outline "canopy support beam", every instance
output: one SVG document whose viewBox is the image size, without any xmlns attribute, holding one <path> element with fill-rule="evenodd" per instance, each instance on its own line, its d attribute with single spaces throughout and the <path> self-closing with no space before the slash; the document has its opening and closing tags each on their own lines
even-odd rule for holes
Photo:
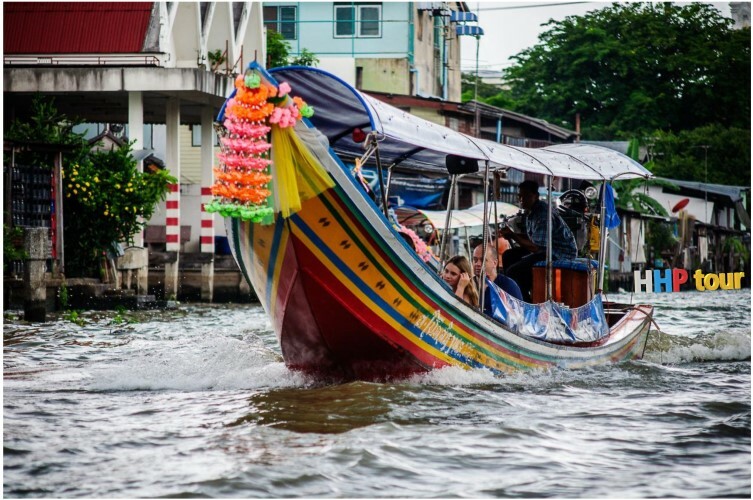
<svg viewBox="0 0 753 500">
<path fill-rule="evenodd" d="M 441 260 L 440 272 L 442 272 L 447 259 L 447 238 L 450 228 L 450 224 L 452 208 L 453 203 L 452 202 L 456 188 L 457 182 L 457 176 L 452 174 L 450 188 L 448 195 L 448 206 L 440 246 L 440 262 Z"/>
<path fill-rule="evenodd" d="M 488 211 L 489 183 L 489 178 L 490 160 L 485 160 L 484 187 L 484 202 L 482 236 L 482 261 L 479 279 L 479 287 L 480 291 L 479 296 L 479 307 L 483 312 L 484 303 L 486 278 L 485 265 L 489 240 L 489 215 Z"/>
<path fill-rule="evenodd" d="M 550 174 L 547 178 L 547 208 L 548 212 L 547 221 L 547 239 L 546 262 L 546 300 L 547 302 L 552 300 L 552 225 L 552 191 L 553 175 Z"/>
</svg>

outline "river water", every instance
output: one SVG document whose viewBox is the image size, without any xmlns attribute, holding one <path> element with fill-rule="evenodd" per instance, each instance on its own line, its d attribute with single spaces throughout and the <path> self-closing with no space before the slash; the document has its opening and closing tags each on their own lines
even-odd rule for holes
<svg viewBox="0 0 753 500">
<path fill-rule="evenodd" d="M 6 310 L 4 324 L 4 497 L 12 497 L 685 497 L 751 497 L 751 297 L 750 290 L 637 295 L 631 298 L 655 304 L 659 331 L 651 332 L 645 360 L 583 371 L 556 370 L 551 372 L 495 377 L 485 371 L 443 370 L 394 384 L 360 383 L 324 387 L 284 368 L 271 326 L 260 306 L 181 304 L 173 311 L 82 313 L 82 326 L 62 318 L 43 325 L 24 324 Z M 632 297 L 623 293 L 609 298 L 627 301 Z"/>
</svg>

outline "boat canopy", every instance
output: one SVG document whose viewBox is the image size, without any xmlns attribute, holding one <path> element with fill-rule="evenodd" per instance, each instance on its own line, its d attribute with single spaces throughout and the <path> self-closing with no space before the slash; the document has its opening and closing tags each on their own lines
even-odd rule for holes
<svg viewBox="0 0 753 500">
<path fill-rule="evenodd" d="M 445 156 L 451 154 L 484 161 L 486 156 L 470 137 L 438 124 L 425 120 L 382 102 L 357 90 L 336 76 L 315 68 L 305 67 L 286 67 L 269 70 L 275 80 L 288 82 L 297 94 L 316 110 L 310 122 L 329 139 L 330 145 L 336 152 L 349 154 L 358 157 L 364 153 L 363 144 L 353 141 L 353 130 L 358 128 L 367 133 L 374 131 L 379 135 L 379 149 L 382 160 L 388 164 L 402 163 L 407 160 L 433 166 L 445 166 Z"/>
<path fill-rule="evenodd" d="M 402 225 L 415 225 L 421 223 L 427 220 L 436 228 L 440 229 L 444 227 L 447 215 L 447 211 L 441 210 L 428 210 L 412 208 L 413 207 L 402 206 L 395 209 L 396 214 Z M 484 217 L 483 202 L 463 210 L 452 210 L 450 216 L 450 229 L 456 229 L 460 228 L 482 226 L 484 222 Z M 512 204 L 501 202 L 496 202 L 497 210 L 497 215 L 501 218 L 514 216 L 519 212 L 519 208 Z M 488 207 L 489 216 L 488 219 L 492 224 L 494 220 L 494 208 L 495 202 L 489 202 Z"/>
<path fill-rule="evenodd" d="M 523 148 L 471 137 L 438 124 L 422 119 L 362 93 L 338 77 L 322 70 L 308 67 L 285 67 L 269 70 L 276 80 L 288 82 L 303 99 L 315 108 L 316 112 L 310 120 L 313 125 L 328 138 L 330 146 L 337 152 L 359 157 L 364 153 L 363 144 L 354 141 L 353 130 L 360 129 L 366 133 L 374 131 L 379 135 L 379 149 L 382 160 L 388 164 L 423 164 L 435 167 L 445 165 L 445 157 L 450 154 L 477 160 L 488 160 L 492 169 L 515 169 L 520 171 L 576 179 L 610 181 L 616 179 L 649 178 L 653 175 L 639 163 L 616 151 L 595 145 L 575 144 L 560 144 L 539 148 Z"/>
</svg>

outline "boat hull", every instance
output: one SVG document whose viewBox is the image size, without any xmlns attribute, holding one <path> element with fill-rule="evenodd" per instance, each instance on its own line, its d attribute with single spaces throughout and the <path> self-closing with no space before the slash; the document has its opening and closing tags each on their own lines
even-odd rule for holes
<svg viewBox="0 0 753 500">
<path fill-rule="evenodd" d="M 270 317 L 288 367 L 320 377 L 343 379 L 388 380 L 444 367 L 485 368 L 497 373 L 558 367 L 579 368 L 640 358 L 645 348 L 653 310 L 647 305 L 634 306 L 612 325 L 608 337 L 587 346 L 557 345 L 518 335 L 459 300 L 395 233 L 373 203 L 365 196 L 344 167 L 333 158 L 328 162 L 329 152 L 308 141 L 337 184 L 302 202 L 301 210 L 287 218 L 277 215 L 273 223 L 263 224 L 227 219 L 227 227 L 232 250 L 244 276 L 250 283 Z"/>
</svg>

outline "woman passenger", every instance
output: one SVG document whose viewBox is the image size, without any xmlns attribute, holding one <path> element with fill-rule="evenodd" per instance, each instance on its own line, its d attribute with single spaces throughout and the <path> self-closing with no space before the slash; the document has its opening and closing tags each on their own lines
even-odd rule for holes
<svg viewBox="0 0 753 500">
<path fill-rule="evenodd" d="M 475 307 L 478 307 L 479 301 L 479 295 L 475 285 L 472 279 L 473 271 L 469 261 L 465 256 L 455 256 L 448 260 L 442 273 L 442 278 L 453 290 L 456 295 Z"/>
</svg>

